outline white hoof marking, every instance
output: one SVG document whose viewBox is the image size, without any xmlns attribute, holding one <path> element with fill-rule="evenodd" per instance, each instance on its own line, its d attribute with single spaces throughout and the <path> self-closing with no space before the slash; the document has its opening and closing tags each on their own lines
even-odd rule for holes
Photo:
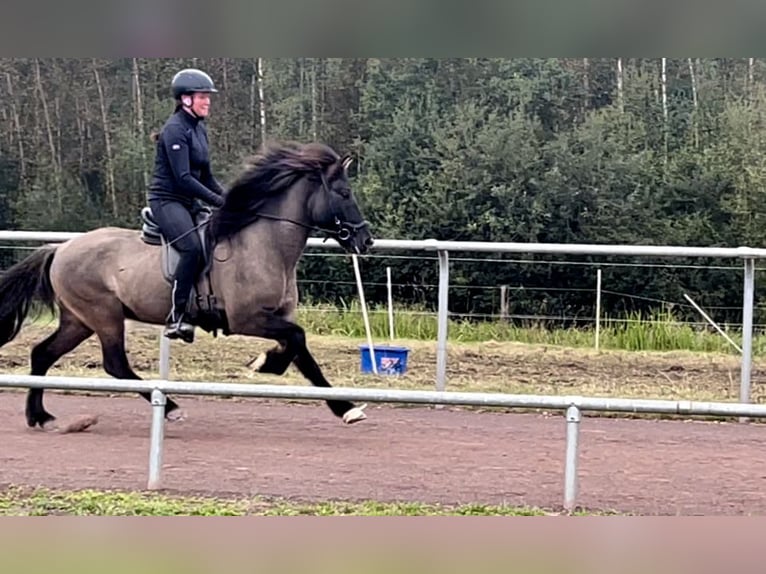
<svg viewBox="0 0 766 574">
<path fill-rule="evenodd" d="M 166 420 L 171 423 L 180 422 L 186 420 L 187 416 L 185 412 L 181 410 L 174 410 L 166 415 Z"/>
<path fill-rule="evenodd" d="M 46 432 L 59 432 L 60 428 L 59 424 L 57 420 L 52 420 L 47 422 L 40 425 L 42 430 Z"/>
<path fill-rule="evenodd" d="M 359 407 L 352 408 L 343 415 L 343 423 L 350 424 L 363 420 L 367 418 L 366 414 L 362 411 L 368 406 L 364 404 Z"/>
<path fill-rule="evenodd" d="M 259 372 L 261 368 L 262 368 L 266 361 L 267 357 L 266 353 L 265 352 L 260 354 L 257 358 L 252 364 L 252 370 Z"/>
</svg>

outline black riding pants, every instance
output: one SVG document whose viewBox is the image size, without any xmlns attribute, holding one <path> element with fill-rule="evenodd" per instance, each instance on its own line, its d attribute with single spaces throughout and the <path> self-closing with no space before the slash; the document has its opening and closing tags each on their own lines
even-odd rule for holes
<svg viewBox="0 0 766 574">
<path fill-rule="evenodd" d="M 196 279 L 203 264 L 202 247 L 195 225 L 192 213 L 189 209 L 179 202 L 164 200 L 153 199 L 148 202 L 155 219 L 165 237 L 180 254 L 173 290 L 173 308 L 171 312 L 172 319 L 176 319 L 184 312 Z"/>
</svg>

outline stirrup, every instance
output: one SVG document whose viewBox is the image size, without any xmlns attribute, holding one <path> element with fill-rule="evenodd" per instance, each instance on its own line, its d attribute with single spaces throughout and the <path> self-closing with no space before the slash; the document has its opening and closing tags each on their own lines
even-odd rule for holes
<svg viewBox="0 0 766 574">
<path fill-rule="evenodd" d="M 181 339 L 188 343 L 193 343 L 195 331 L 195 326 L 181 319 L 177 321 L 167 324 L 164 330 L 163 335 L 169 339 Z"/>
</svg>

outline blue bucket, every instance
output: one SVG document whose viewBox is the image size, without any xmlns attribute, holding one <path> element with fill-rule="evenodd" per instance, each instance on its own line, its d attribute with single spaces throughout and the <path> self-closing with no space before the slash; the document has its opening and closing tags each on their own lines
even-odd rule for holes
<svg viewBox="0 0 766 574">
<path fill-rule="evenodd" d="M 409 349 L 404 347 L 390 346 L 375 346 L 373 347 L 378 374 L 387 375 L 400 375 L 406 373 Z M 371 357 L 368 345 L 360 345 L 361 363 L 361 369 L 362 373 L 373 373 Z"/>
</svg>

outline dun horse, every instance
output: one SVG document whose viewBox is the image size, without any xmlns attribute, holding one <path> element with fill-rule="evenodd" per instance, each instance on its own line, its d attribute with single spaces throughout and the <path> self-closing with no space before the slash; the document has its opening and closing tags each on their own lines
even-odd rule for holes
<svg viewBox="0 0 766 574">
<path fill-rule="evenodd" d="M 265 145 L 227 191 L 224 205 L 213 213 L 203 213 L 197 231 L 202 235 L 207 265 L 196 286 L 190 312 L 196 325 L 206 331 L 260 337 L 279 343 L 256 359 L 254 370 L 281 376 L 292 363 L 315 386 L 331 387 L 307 347 L 303 328 L 294 322 L 297 299 L 296 268 L 311 231 L 319 231 L 336 240 L 347 253 L 365 254 L 374 242 L 351 191 L 346 171 L 352 160 L 321 144 L 285 144 Z M 161 326 L 171 307 L 171 282 L 175 253 L 156 229 L 147 207 L 143 210 L 143 230 L 106 227 L 92 230 L 62 244 L 43 246 L 0 276 L 0 347 L 16 337 L 32 306 L 44 305 L 53 311 L 58 308 L 59 323 L 57 330 L 31 350 L 31 375 L 45 375 L 54 363 L 95 333 L 101 346 L 104 371 L 118 379 L 140 379 L 128 363 L 124 343 L 125 319 Z M 56 418 L 43 407 L 43 389 L 29 389 L 26 402 L 26 423 L 31 427 L 51 428 Z M 332 412 L 348 424 L 367 418 L 362 409 L 347 401 L 326 401 Z M 168 398 L 165 412 L 167 420 L 179 419 L 178 404 Z"/>
</svg>

